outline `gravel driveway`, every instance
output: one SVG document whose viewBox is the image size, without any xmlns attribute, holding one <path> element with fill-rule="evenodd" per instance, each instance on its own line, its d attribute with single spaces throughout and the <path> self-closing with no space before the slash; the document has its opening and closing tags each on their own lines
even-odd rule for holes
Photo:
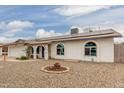
<svg viewBox="0 0 124 93">
<path fill-rule="evenodd" d="M 70 67 L 70 72 L 61 74 L 51 74 L 40 71 L 41 67 L 48 65 L 51 65 L 57 61 L 58 62 L 57 60 L 52 60 L 46 61 L 42 60 L 39 62 L 6 62 L 0 63 L 0 87 L 38 87 L 42 88 L 53 87 L 59 87 L 63 88 L 74 87 L 124 87 L 124 64 L 110 63 L 95 63 L 77 62 L 68 62 L 60 61 L 60 63 L 64 66 Z"/>
</svg>

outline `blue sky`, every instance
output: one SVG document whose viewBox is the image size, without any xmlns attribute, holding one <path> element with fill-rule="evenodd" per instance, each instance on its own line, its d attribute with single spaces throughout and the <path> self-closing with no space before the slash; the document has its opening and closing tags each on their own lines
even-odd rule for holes
<svg viewBox="0 0 124 93">
<path fill-rule="evenodd" d="M 105 27 L 112 28 L 123 34 L 124 34 L 123 30 L 124 30 L 124 6 L 79 6 L 66 6 L 42 5 L 30 5 L 26 6 L 22 5 L 16 6 L 2 6 L 1 4 L 0 9 L 0 42 L 9 42 L 14 41 L 20 38 L 23 39 L 30 39 L 46 37 L 51 36 L 62 35 L 67 34 L 72 26 L 76 26 L 81 28 L 94 27 L 100 26 L 101 27 Z"/>
</svg>

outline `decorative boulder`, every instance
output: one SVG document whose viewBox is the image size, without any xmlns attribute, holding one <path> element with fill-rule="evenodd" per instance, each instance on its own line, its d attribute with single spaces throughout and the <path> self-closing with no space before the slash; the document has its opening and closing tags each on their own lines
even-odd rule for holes
<svg viewBox="0 0 124 93">
<path fill-rule="evenodd" d="M 57 62 L 54 64 L 54 66 L 57 70 L 58 69 L 61 67 L 61 64 Z"/>
</svg>

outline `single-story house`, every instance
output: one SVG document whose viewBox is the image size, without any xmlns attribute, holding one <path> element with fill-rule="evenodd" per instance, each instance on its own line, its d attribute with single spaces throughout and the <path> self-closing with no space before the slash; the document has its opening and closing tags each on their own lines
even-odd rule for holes
<svg viewBox="0 0 124 93">
<path fill-rule="evenodd" d="M 35 59 L 40 58 L 48 60 L 49 59 L 54 59 L 73 60 L 87 61 L 104 62 L 114 62 L 114 37 L 121 37 L 121 34 L 112 29 L 101 30 L 95 31 L 91 30 L 83 33 L 78 33 L 78 28 L 72 28 L 71 31 L 70 35 L 57 36 L 45 38 L 30 40 L 24 40 L 20 39 L 15 42 L 10 43 L 6 45 L 8 48 L 8 54 L 7 52 L 8 57 L 17 57 L 26 56 L 26 52 L 29 47 L 30 47 L 30 57 Z"/>
<path fill-rule="evenodd" d="M 2 46 L 4 45 L 0 44 L 0 55 L 2 55 Z"/>
</svg>

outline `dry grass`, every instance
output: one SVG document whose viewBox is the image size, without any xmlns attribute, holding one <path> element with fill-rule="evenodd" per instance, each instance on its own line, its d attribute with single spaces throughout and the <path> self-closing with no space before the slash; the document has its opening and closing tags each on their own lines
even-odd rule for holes
<svg viewBox="0 0 124 93">
<path fill-rule="evenodd" d="M 0 87 L 46 87 L 62 87 L 60 88 L 67 87 L 65 88 L 70 87 L 124 87 L 124 64 L 110 63 L 109 64 L 105 63 L 90 63 L 82 62 L 78 63 L 72 62 L 65 62 L 61 61 L 61 64 L 64 66 L 70 67 L 70 72 L 61 74 L 51 74 L 40 71 L 41 67 L 48 65 L 53 65 L 58 60 L 49 60 L 49 62 L 47 61 L 41 60 L 41 62 L 8 62 L 0 63 Z"/>
</svg>

